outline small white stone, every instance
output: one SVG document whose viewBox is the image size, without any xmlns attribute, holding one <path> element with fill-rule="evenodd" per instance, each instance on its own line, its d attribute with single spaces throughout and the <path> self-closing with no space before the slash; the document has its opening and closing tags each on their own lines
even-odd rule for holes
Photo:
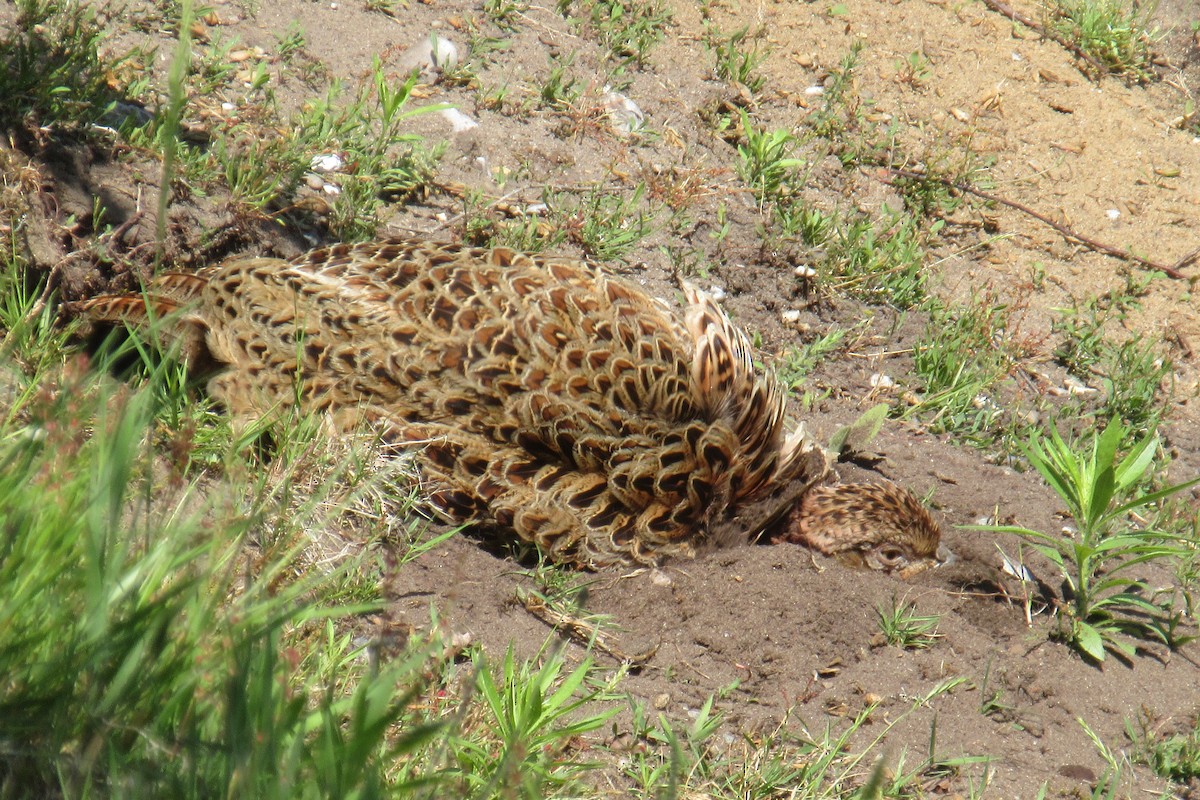
<svg viewBox="0 0 1200 800">
<path fill-rule="evenodd" d="M 824 94 L 824 87 L 820 85 L 815 85 L 807 87 L 804 91 L 804 94 L 808 96 L 818 96 Z"/>
<path fill-rule="evenodd" d="M 340 195 L 340 187 L 334 184 L 328 183 L 323 183 L 322 189 L 326 195 L 335 196 Z"/>
<path fill-rule="evenodd" d="M 224 111 L 228 112 L 232 112 L 236 109 L 236 105 L 232 103 L 225 101 L 227 102 L 222 102 L 221 107 Z"/>
<path fill-rule="evenodd" d="M 889 389 L 894 387 L 897 383 L 890 376 L 879 373 L 873 373 L 869 379 L 869 383 L 873 388 L 882 389 Z"/>
<path fill-rule="evenodd" d="M 1106 210 L 1106 215 L 1110 220 L 1115 221 L 1119 219 L 1122 213 L 1116 208 Z"/>
<path fill-rule="evenodd" d="M 713 285 L 709 291 L 710 296 L 715 302 L 720 303 L 726 299 L 727 295 L 726 291 L 721 286 Z"/>
<path fill-rule="evenodd" d="M 781 312 L 781 318 L 784 323 L 789 325 L 793 325 L 799 322 L 802 313 L 796 309 L 789 309 Z"/>
<path fill-rule="evenodd" d="M 526 206 L 523 210 L 524 214 L 530 216 L 538 216 L 546 214 L 548 211 L 548 206 L 544 203 L 534 203 Z"/>
<path fill-rule="evenodd" d="M 794 268 L 794 274 L 799 278 L 807 280 L 815 278 L 817 274 L 816 270 L 809 266 L 805 265 L 799 265 Z"/>
</svg>

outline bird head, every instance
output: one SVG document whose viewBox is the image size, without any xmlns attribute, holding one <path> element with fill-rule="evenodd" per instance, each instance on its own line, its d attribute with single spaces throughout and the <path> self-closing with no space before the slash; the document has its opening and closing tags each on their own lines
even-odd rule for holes
<svg viewBox="0 0 1200 800">
<path fill-rule="evenodd" d="M 833 557 L 846 564 L 910 577 L 923 570 L 952 560 L 953 556 L 941 543 L 941 528 L 923 505 L 908 491 L 890 483 L 872 484 L 845 484 L 815 487 L 807 492 L 793 508 L 786 531 L 778 540 L 798 543 Z"/>
</svg>

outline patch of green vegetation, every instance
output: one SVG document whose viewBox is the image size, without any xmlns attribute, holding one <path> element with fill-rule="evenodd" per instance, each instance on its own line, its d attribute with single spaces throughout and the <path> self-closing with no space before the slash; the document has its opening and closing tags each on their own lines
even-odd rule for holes
<svg viewBox="0 0 1200 800">
<path fill-rule="evenodd" d="M 1144 710 L 1138 717 L 1136 729 L 1130 721 L 1126 720 L 1125 728 L 1132 747 L 1131 759 L 1134 763 L 1148 766 L 1155 774 L 1179 784 L 1187 784 L 1200 776 L 1200 721 L 1193 720 L 1191 728 L 1168 734 L 1162 733 Z"/>
<path fill-rule="evenodd" d="M 668 7 L 660 0 L 557 0 L 556 7 L 560 15 L 567 16 L 575 5 L 579 7 L 579 12 L 595 32 L 611 58 L 618 62 L 619 69 L 629 65 L 642 66 L 654 46 L 661 41 L 672 16 Z"/>
<path fill-rule="evenodd" d="M 1008 327 L 1010 306 L 985 293 L 960 306 L 947 306 L 931 300 L 929 323 L 914 349 L 913 358 L 914 371 L 923 384 L 922 400 L 908 413 L 921 416 L 924 424 L 936 432 L 953 432 L 979 445 L 991 444 L 995 439 L 997 430 L 1008 424 L 1003 419 L 1005 410 L 995 397 L 995 387 L 1011 373 L 1020 354 L 1005 335 Z"/>
<path fill-rule="evenodd" d="M 77 125 L 98 122 L 121 96 L 109 83 L 113 76 L 123 72 L 123 65 L 142 57 L 135 50 L 109 59 L 101 56 L 101 44 L 105 37 L 103 22 L 91 4 L 48 0 L 21 0 L 15 4 L 18 11 L 15 25 L 0 38 L 0 97 L 6 98 L 0 109 L 0 119 L 7 125 L 16 124 L 28 115 L 32 116 L 34 125 Z"/>
<path fill-rule="evenodd" d="M 776 373 L 781 382 L 791 390 L 795 390 L 805 385 L 807 377 L 814 369 L 831 355 L 841 349 L 847 330 L 838 328 L 832 330 L 808 343 L 798 347 L 788 348 L 775 363 Z"/>
<path fill-rule="evenodd" d="M 889 606 L 880 605 L 876 609 L 876 613 L 882 635 L 887 644 L 905 649 L 923 649 L 931 646 L 941 636 L 936 631 L 940 618 L 936 615 L 928 615 L 920 614 L 913 603 L 901 603 L 893 596 Z"/>
<path fill-rule="evenodd" d="M 645 186 L 640 183 L 631 195 L 626 196 L 604 192 L 600 186 L 595 186 L 569 214 L 565 225 L 569 237 L 578 242 L 586 254 L 602 262 L 606 262 L 618 259 L 631 250 L 638 242 L 652 231 L 653 210 L 646 208 L 643 202 Z"/>
<path fill-rule="evenodd" d="M 931 776 L 967 766 L 968 758 L 955 764 L 931 756 L 910 769 L 905 769 L 905 753 L 900 754 L 897 767 L 885 774 L 884 765 L 875 755 L 889 731 L 913 710 L 943 694 L 952 692 L 962 681 L 957 679 L 941 683 L 885 724 L 876 719 L 876 704 L 870 704 L 837 733 L 832 725 L 798 735 L 787 718 L 771 730 L 755 736 L 746 735 L 726 743 L 720 742 L 721 716 L 714 712 L 713 697 L 697 710 L 687 728 L 680 728 L 661 714 L 653 721 L 642 704 L 631 700 L 634 735 L 640 746 L 631 750 L 623 769 L 632 782 L 631 795 L 636 798 L 704 797 L 719 800 L 777 797 L 782 786 L 790 798 L 904 797 Z M 870 731 L 868 743 L 860 749 L 852 744 L 858 734 Z"/>
<path fill-rule="evenodd" d="M 710 26 L 707 31 L 705 42 L 707 48 L 713 53 L 715 60 L 715 72 L 718 78 L 744 85 L 752 94 L 759 93 L 767 79 L 756 71 L 766 59 L 767 55 L 759 50 L 757 44 L 751 45 L 747 42 L 749 30 L 748 25 L 728 34 Z"/>
<path fill-rule="evenodd" d="M 1158 427 L 1166 408 L 1164 387 L 1174 374 L 1173 365 L 1152 339 L 1132 336 L 1117 344 L 1106 334 L 1109 327 L 1124 320 L 1128 313 L 1139 305 L 1137 297 L 1145 291 L 1145 284 L 1132 277 L 1123 290 L 1076 303 L 1053 322 L 1053 331 L 1062 337 L 1054 353 L 1073 375 L 1086 383 L 1100 379 L 1103 389 L 1105 402 L 1097 414 L 1102 417 L 1115 417 L 1124 421 L 1135 435 Z"/>
<path fill-rule="evenodd" d="M 1158 33 L 1148 27 L 1155 7 L 1125 0 L 1056 0 L 1051 27 L 1113 73 L 1138 81 L 1146 81 L 1153 78 L 1152 59 L 1152 46 Z"/>
<path fill-rule="evenodd" d="M 1111 421 L 1103 431 L 1078 444 L 1068 444 L 1053 427 L 1047 436 L 1035 433 L 1023 449 L 1028 461 L 1067 505 L 1077 530 L 1067 537 L 1011 526 L 989 526 L 985 529 L 1017 534 L 1057 566 L 1068 590 L 1065 604 L 1059 610 L 1059 636 L 1095 662 L 1103 661 L 1108 651 L 1130 659 L 1136 651 L 1132 640 L 1154 640 L 1175 649 L 1196 636 L 1181 633 L 1185 615 L 1194 605 L 1191 594 L 1194 587 L 1180 587 L 1186 603 L 1181 609 L 1179 592 L 1156 593 L 1140 578 L 1130 573 L 1142 564 L 1189 561 L 1194 544 L 1188 539 L 1131 523 L 1130 511 L 1152 506 L 1190 486 L 1200 479 L 1148 492 L 1141 490 L 1159 447 L 1159 437 L 1152 433 L 1140 438 L 1122 458 L 1117 453 L 1128 432 L 1118 420 Z"/>
<path fill-rule="evenodd" d="M 795 178 L 797 168 L 804 165 L 804 160 L 790 157 L 790 153 L 796 142 L 795 137 L 785 131 L 777 130 L 769 132 L 757 130 L 744 109 L 739 109 L 741 114 L 741 124 L 744 142 L 737 145 L 738 161 L 736 167 L 739 175 L 747 184 L 761 205 L 771 199 L 775 199 L 790 180 Z"/>
</svg>

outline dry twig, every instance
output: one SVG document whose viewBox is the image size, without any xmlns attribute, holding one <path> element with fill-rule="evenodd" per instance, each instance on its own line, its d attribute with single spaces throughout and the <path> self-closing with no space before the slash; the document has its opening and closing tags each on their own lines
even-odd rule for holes
<svg viewBox="0 0 1200 800">
<path fill-rule="evenodd" d="M 1092 250 L 1120 259 L 1137 263 L 1149 269 L 1160 271 L 1172 279 L 1182 280 L 1188 278 L 1179 270 L 1200 257 L 1200 249 L 1192 252 L 1172 266 L 1165 265 L 1142 257 L 1125 250 L 1104 243 L 1079 233 L 1023 204 L 979 190 L 967 184 L 923 173 L 895 168 L 887 168 L 892 175 L 902 178 L 921 181 L 931 181 L 968 194 L 1015 209 L 1036 219 L 1051 227 L 1067 238 L 1082 244 Z"/>
</svg>

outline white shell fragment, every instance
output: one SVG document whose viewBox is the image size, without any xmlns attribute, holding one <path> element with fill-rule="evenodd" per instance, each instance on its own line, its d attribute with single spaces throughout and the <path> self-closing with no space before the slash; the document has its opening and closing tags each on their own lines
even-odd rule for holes
<svg viewBox="0 0 1200 800">
<path fill-rule="evenodd" d="M 459 62 L 458 48 L 452 41 L 438 34 L 433 34 L 423 37 L 407 49 L 398 60 L 400 68 L 408 71 L 419 70 L 423 73 L 454 68 Z"/>
<path fill-rule="evenodd" d="M 345 162 L 343 158 L 337 153 L 326 153 L 313 156 L 310 162 L 310 169 L 314 172 L 321 174 L 337 172 L 344 168 Z"/>
<path fill-rule="evenodd" d="M 623 94 L 611 90 L 606 87 L 601 99 L 601 103 L 605 110 L 613 127 L 617 132 L 627 134 L 635 133 L 644 126 L 644 114 L 637 104 Z"/>
</svg>

